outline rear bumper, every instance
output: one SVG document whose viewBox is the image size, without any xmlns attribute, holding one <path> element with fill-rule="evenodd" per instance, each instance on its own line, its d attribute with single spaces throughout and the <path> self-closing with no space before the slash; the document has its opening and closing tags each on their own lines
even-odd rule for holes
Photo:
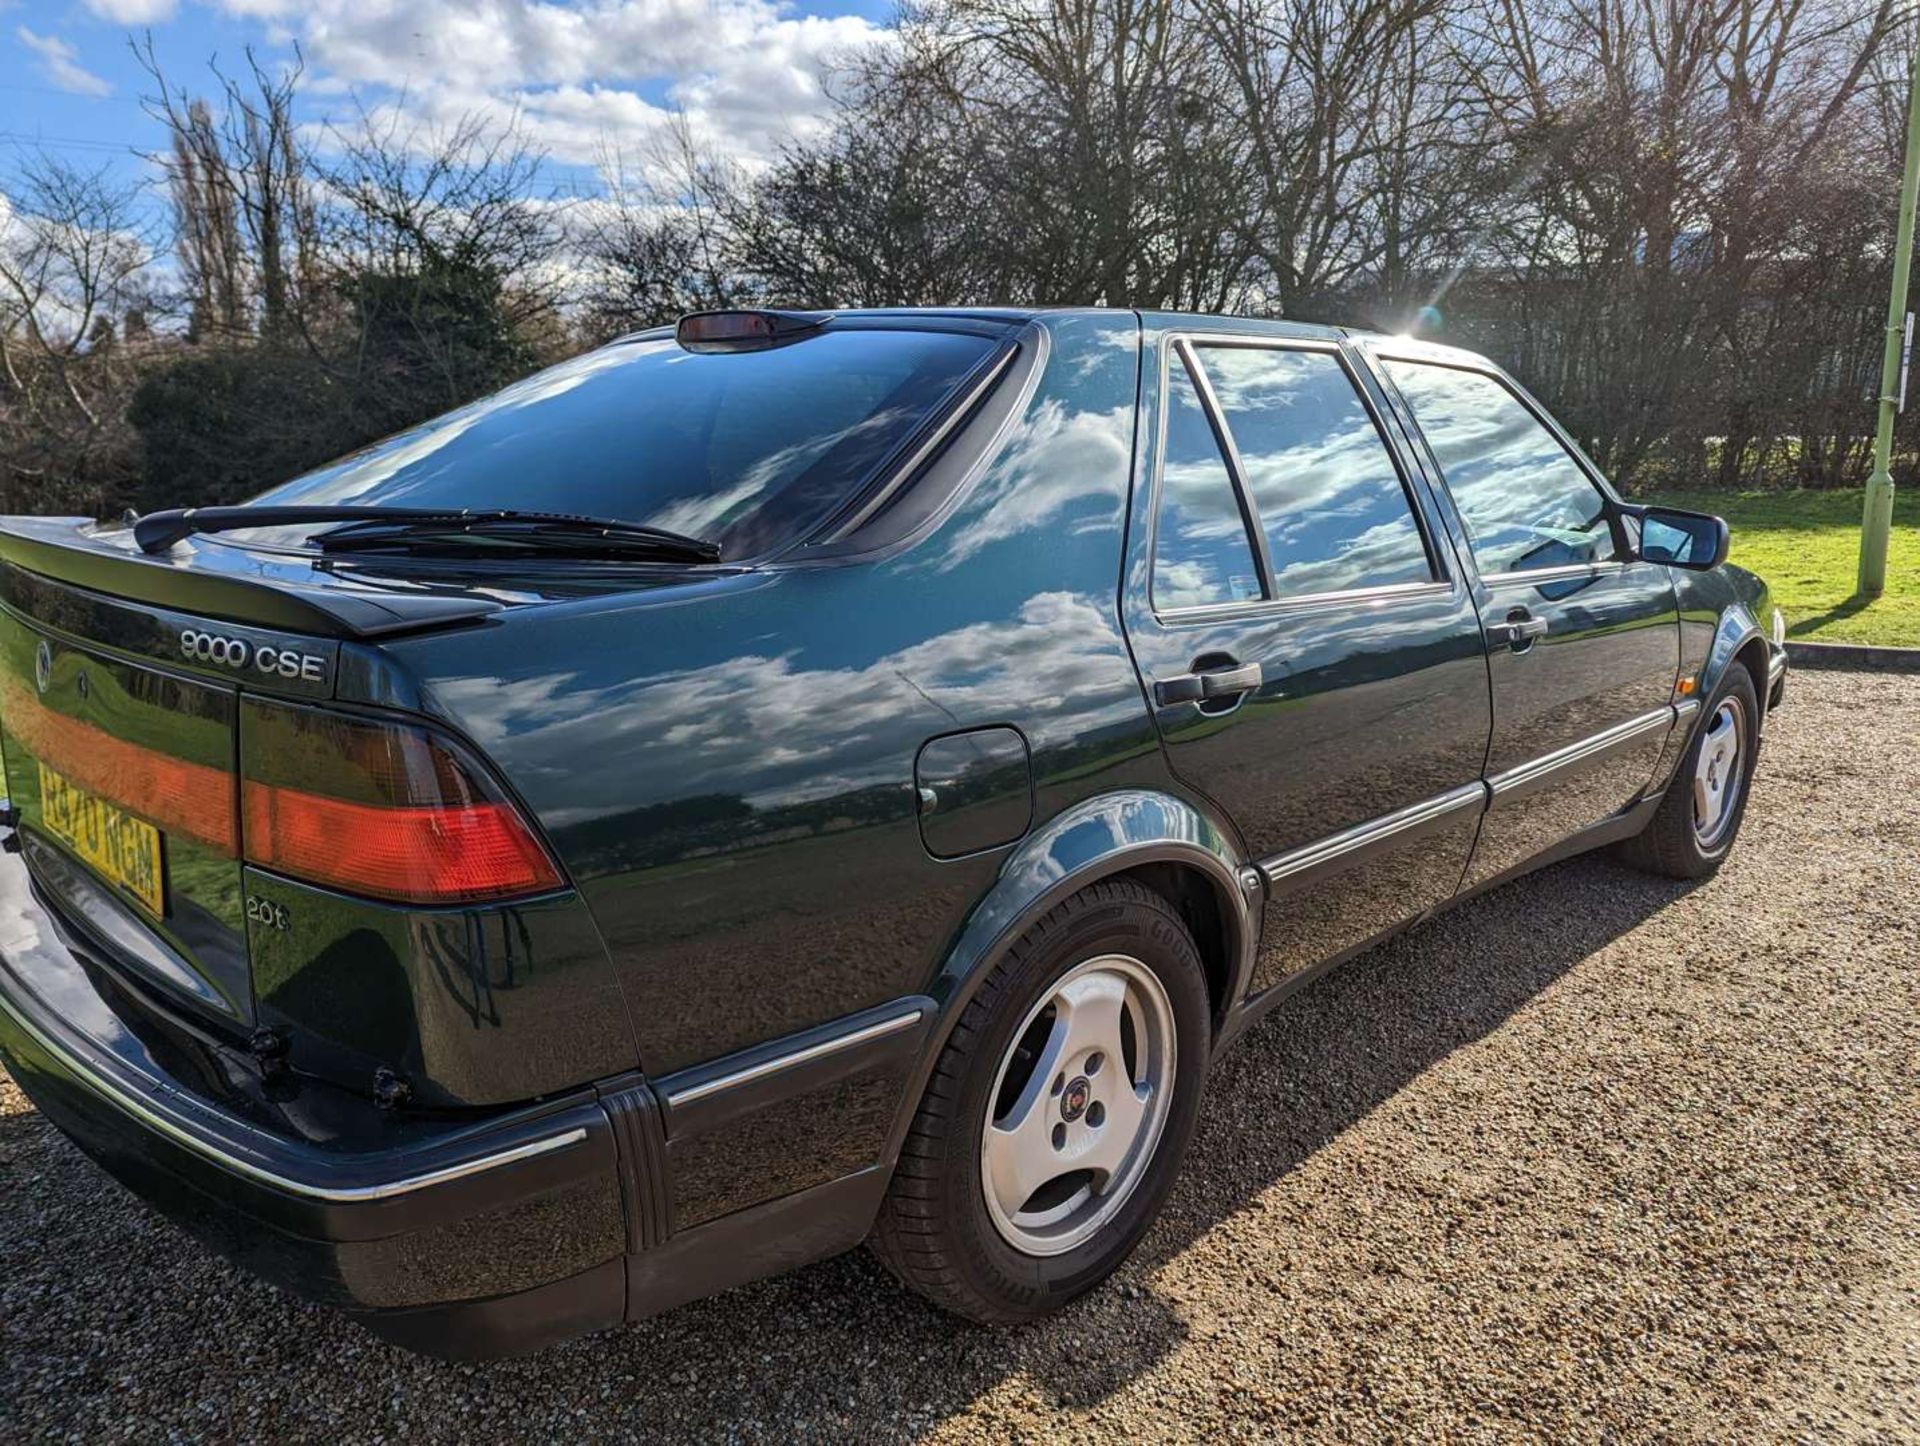
<svg viewBox="0 0 1920 1446">
<path fill-rule="evenodd" d="M 469 1359 L 523 1353 L 850 1249 L 867 1236 L 890 1177 L 884 1142 L 906 1072 L 919 1057 L 936 1008 L 930 998 L 905 999 L 651 1083 L 635 1072 L 527 1107 L 453 1120 L 382 1114 L 320 1081 L 280 1096 L 263 1086 L 251 1057 L 143 1012 L 108 971 L 92 942 L 36 891 L 20 854 L 0 854 L 0 1060 L 45 1116 L 115 1177 L 231 1261 L 296 1294 L 350 1312 L 381 1337 L 429 1354 Z M 790 1191 L 752 1204 L 741 1183 L 765 1185 L 754 1160 L 775 1165 Z"/>
<path fill-rule="evenodd" d="M 18 855 L 0 856 L 0 1059 L 43 1114 L 108 1171 L 228 1258 L 296 1294 L 354 1312 L 380 1334 L 436 1355 L 491 1355 L 535 1348 L 551 1340 L 616 1324 L 626 1316 L 626 1256 L 634 1169 L 632 1139 L 658 1119 L 629 1119 L 645 1089 L 587 1089 L 537 1107 L 452 1123 L 372 1119 L 346 1144 L 296 1097 L 281 1107 L 243 1092 L 229 1053 L 162 1037 L 114 1002 L 84 944 L 39 898 Z M 223 1070 L 237 1088 L 220 1093 Z"/>
</svg>

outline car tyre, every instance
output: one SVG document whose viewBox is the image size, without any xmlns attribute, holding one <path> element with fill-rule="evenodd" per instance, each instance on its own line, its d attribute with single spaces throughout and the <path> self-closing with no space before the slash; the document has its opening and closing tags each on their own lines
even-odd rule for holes
<svg viewBox="0 0 1920 1446">
<path fill-rule="evenodd" d="M 1718 689 L 1703 711 L 1702 719 L 1655 815 L 1644 830 L 1620 846 L 1624 860 L 1648 872 L 1683 880 L 1701 879 L 1715 873 L 1731 851 L 1742 822 L 1758 754 L 1762 714 L 1753 677 L 1743 664 L 1730 665 Z"/>
<path fill-rule="evenodd" d="M 1174 1182 L 1197 1118 L 1211 1047 L 1210 1007 L 1203 965 L 1191 933 L 1166 898 L 1128 879 L 1094 884 L 1055 907 L 1016 942 L 966 1006 L 935 1063 L 877 1221 L 873 1248 L 898 1279 L 949 1311 L 982 1323 L 1008 1323 L 1042 1317 L 1096 1287 L 1128 1257 L 1152 1224 Z"/>
</svg>

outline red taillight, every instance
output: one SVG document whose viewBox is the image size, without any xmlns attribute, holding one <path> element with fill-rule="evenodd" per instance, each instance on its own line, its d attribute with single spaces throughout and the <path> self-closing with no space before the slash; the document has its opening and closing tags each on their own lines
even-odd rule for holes
<svg viewBox="0 0 1920 1446">
<path fill-rule="evenodd" d="M 563 884 L 558 869 L 514 806 L 454 744 L 414 725 L 380 722 L 313 709 L 249 701 L 242 717 L 243 849 L 248 862 L 315 884 L 394 901 L 440 905 L 501 899 L 548 891 Z"/>
<path fill-rule="evenodd" d="M 294 877 L 388 899 L 440 903 L 518 895 L 557 887 L 561 879 L 510 807 L 495 802 L 459 807 L 376 807 L 248 782 L 245 787 L 245 836 L 248 861 Z"/>
</svg>

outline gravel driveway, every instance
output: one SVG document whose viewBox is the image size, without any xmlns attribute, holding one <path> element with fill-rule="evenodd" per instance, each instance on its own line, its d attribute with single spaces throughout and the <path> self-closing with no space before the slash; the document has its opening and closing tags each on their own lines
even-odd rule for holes
<svg viewBox="0 0 1920 1446">
<path fill-rule="evenodd" d="M 227 1268 L 120 1190 L 43 1123 L 0 1074 L 0 1434 L 17 1437 L 580 1438 L 1200 1437 L 1753 1437 L 1920 1440 L 1920 679 L 1801 672 L 1773 732 L 1736 857 L 1714 883 L 1688 889 L 1588 857 L 1486 897 L 1324 979 L 1283 1008 L 1225 1060 L 1169 1213 L 1115 1283 L 1046 1325 L 995 1333 L 945 1319 L 898 1289 L 863 1252 L 527 1360 L 464 1368 L 412 1358 Z"/>
</svg>

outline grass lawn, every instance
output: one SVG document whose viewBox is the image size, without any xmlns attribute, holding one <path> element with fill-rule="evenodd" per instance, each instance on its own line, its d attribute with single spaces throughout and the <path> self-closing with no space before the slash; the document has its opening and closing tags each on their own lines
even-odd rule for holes
<svg viewBox="0 0 1920 1446">
<path fill-rule="evenodd" d="M 1896 494 L 1885 594 L 1867 604 L 1854 597 L 1863 493 L 1859 490 L 1732 494 L 1667 492 L 1658 495 L 1659 502 L 1723 515 L 1732 528 L 1731 561 L 1764 576 L 1787 618 L 1789 637 L 1806 640 L 1920 647 L 1920 492 L 1903 487 Z"/>
</svg>

